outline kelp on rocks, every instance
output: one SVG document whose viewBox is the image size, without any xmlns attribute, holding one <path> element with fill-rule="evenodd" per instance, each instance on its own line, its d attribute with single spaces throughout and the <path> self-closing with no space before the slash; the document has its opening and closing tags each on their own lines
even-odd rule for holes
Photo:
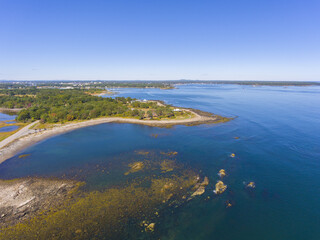
<svg viewBox="0 0 320 240">
<path fill-rule="evenodd" d="M 249 182 L 246 186 L 246 188 L 255 188 L 255 182 Z"/>
<path fill-rule="evenodd" d="M 225 170 L 223 169 L 221 169 L 218 174 L 222 179 L 224 176 L 226 176 Z"/>
<path fill-rule="evenodd" d="M 25 158 L 31 155 L 32 154 L 21 154 L 23 155 L 19 155 L 18 158 L 21 159 L 21 158 Z"/>
<path fill-rule="evenodd" d="M 173 171 L 176 166 L 175 162 L 172 160 L 163 160 L 160 164 L 162 172 L 168 172 Z"/>
<path fill-rule="evenodd" d="M 143 234 L 151 234 L 155 231 L 156 219 L 161 211 L 161 209 L 172 205 L 179 205 L 186 201 L 186 196 L 190 196 L 199 180 L 197 175 L 193 170 L 187 169 L 180 164 L 167 162 L 163 163 L 165 160 L 158 160 L 152 164 L 141 161 L 138 165 L 133 164 L 130 168 L 137 169 L 145 165 L 143 176 L 139 176 L 124 185 L 116 186 L 100 191 L 84 192 L 80 190 L 74 197 L 64 202 L 62 207 L 52 209 L 27 221 L 8 227 L 2 228 L 0 232 L 0 239 L 111 239 L 133 239 L 138 238 Z M 163 171 L 163 165 L 167 166 L 172 164 L 172 171 Z M 200 186 L 207 185 L 208 179 L 200 184 Z M 145 221 L 148 225 L 140 226 L 141 221 Z M 155 169 L 160 173 L 155 175 Z M 148 169 L 153 171 L 148 174 Z"/>
<path fill-rule="evenodd" d="M 147 151 L 139 150 L 141 151 L 136 151 L 136 154 L 141 155 L 147 155 L 150 153 Z"/>
<path fill-rule="evenodd" d="M 169 156 L 175 156 L 179 153 L 175 151 L 170 151 L 172 152 L 160 152 L 161 154 Z"/>
<path fill-rule="evenodd" d="M 144 167 L 144 163 L 139 161 L 140 162 L 136 162 L 128 165 L 130 168 L 131 169 L 124 174 L 127 175 L 131 173 L 137 172 L 143 169 Z"/>
<path fill-rule="evenodd" d="M 215 188 L 214 192 L 217 194 L 221 194 L 227 189 L 227 185 L 225 185 L 222 181 L 218 181 L 215 186 Z"/>
<path fill-rule="evenodd" d="M 196 196 L 201 195 L 205 192 L 205 189 L 208 184 L 209 184 L 209 180 L 206 176 L 203 181 L 204 182 L 198 183 L 197 183 L 195 187 L 196 189 L 196 190 L 191 196 L 189 199 L 189 200 Z"/>
</svg>

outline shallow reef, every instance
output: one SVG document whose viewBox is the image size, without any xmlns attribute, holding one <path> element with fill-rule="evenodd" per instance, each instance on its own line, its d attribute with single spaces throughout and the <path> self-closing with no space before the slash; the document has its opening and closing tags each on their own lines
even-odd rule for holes
<svg viewBox="0 0 320 240">
<path fill-rule="evenodd" d="M 162 154 L 168 156 L 175 156 L 179 153 L 175 151 L 170 151 L 172 152 L 159 152 Z"/>
<path fill-rule="evenodd" d="M 21 154 L 23 155 L 19 155 L 18 158 L 25 158 L 31 155 L 32 154 Z"/>
<path fill-rule="evenodd" d="M 189 197 L 197 191 L 202 194 L 209 182 L 208 177 L 201 181 L 196 171 L 176 162 L 173 158 L 169 160 L 164 157 L 169 155 L 163 155 L 163 157 L 155 160 L 148 159 L 130 163 L 127 167 L 130 166 L 130 172 L 134 178 L 129 180 L 124 184 L 116 185 L 103 190 L 83 191 L 80 187 L 59 206 L 55 206 L 29 219 L 13 225 L 3 227 L 0 232 L 0 239 L 117 239 L 134 239 L 148 236 L 157 232 L 157 218 L 162 214 L 162 210 L 170 206 L 179 206 L 185 203 Z M 138 155 L 142 152 L 135 152 Z M 141 154 L 145 156 L 150 154 Z"/>
<path fill-rule="evenodd" d="M 202 195 L 205 191 L 206 186 L 209 184 L 209 180 L 206 176 L 203 181 L 204 182 L 198 183 L 195 185 L 196 190 L 191 196 L 189 199 L 189 200 L 194 197 L 200 195 Z"/>
<path fill-rule="evenodd" d="M 130 168 L 131 169 L 124 174 L 127 175 L 131 173 L 137 172 L 143 169 L 144 167 L 144 163 L 139 161 L 140 162 L 135 162 L 128 165 Z"/>
<path fill-rule="evenodd" d="M 134 151 L 137 153 L 135 154 L 142 155 L 147 155 L 150 153 L 148 151 L 140 150 L 138 151 Z"/>
</svg>

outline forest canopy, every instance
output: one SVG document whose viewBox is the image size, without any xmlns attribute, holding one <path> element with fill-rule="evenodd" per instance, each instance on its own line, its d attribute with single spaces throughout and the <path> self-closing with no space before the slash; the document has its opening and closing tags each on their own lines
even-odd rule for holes
<svg viewBox="0 0 320 240">
<path fill-rule="evenodd" d="M 154 101 L 149 101 L 145 102 L 130 98 L 119 97 L 113 98 L 109 97 L 105 98 L 88 94 L 83 90 L 41 89 L 30 88 L 26 89 L 12 89 L 0 90 L 0 106 L 3 108 L 10 108 L 8 109 L 19 108 L 23 109 L 18 114 L 16 120 L 25 122 L 28 121 L 41 120 L 44 124 L 45 122 L 52 123 L 63 122 L 77 120 L 86 120 L 101 117 L 117 116 L 122 117 L 147 118 L 151 119 L 156 118 L 171 118 L 180 113 L 175 113 L 172 107 L 161 105 Z"/>
</svg>

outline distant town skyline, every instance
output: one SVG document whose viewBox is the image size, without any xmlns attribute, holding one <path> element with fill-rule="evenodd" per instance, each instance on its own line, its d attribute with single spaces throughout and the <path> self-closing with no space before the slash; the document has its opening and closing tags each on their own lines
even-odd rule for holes
<svg viewBox="0 0 320 240">
<path fill-rule="evenodd" d="M 315 0 L 303 1 L 299 0 L 241 1 L 234 0 L 226 1 L 192 1 L 187 0 L 167 1 L 128 0 L 110 1 L 95 0 L 91 1 L 78 0 L 74 1 L 40 1 L 5 0 L 0 2 L 0 80 L 165 80 L 177 80 L 181 79 L 200 80 L 249 80 L 294 81 L 320 81 L 320 1 Z"/>
</svg>

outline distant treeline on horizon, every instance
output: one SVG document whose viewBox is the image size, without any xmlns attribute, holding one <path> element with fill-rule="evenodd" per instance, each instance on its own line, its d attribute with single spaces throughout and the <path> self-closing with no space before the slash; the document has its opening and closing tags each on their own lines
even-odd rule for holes
<svg viewBox="0 0 320 240">
<path fill-rule="evenodd" d="M 226 84 L 249 85 L 279 86 L 305 86 L 320 85 L 320 82 L 312 81 L 256 81 L 250 80 L 246 81 L 238 80 L 157 80 L 159 81 L 154 80 L 150 81 L 142 80 L 111 81 L 109 80 L 46 80 L 22 81 L 4 80 L 0 82 L 0 89 L 21 88 L 30 87 L 47 88 L 75 88 L 73 89 L 98 88 L 100 89 L 105 88 L 150 88 L 173 89 L 178 84 Z"/>
</svg>

